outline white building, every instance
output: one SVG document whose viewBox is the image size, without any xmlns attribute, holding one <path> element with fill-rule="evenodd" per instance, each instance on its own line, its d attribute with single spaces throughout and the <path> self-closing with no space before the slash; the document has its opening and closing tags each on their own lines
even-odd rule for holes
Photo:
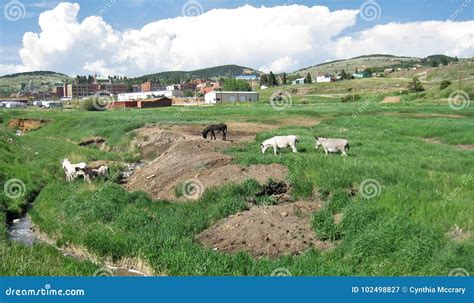
<svg viewBox="0 0 474 303">
<path fill-rule="evenodd" d="M 316 83 L 324 83 L 331 82 L 331 77 L 328 75 L 318 75 L 316 78 Z"/>
<path fill-rule="evenodd" d="M 305 84 L 305 78 L 301 78 L 297 79 L 293 81 L 292 80 L 292 85 L 296 85 Z"/>
<path fill-rule="evenodd" d="M 205 95 L 205 104 L 211 104 L 228 102 L 232 103 L 233 102 L 255 102 L 259 101 L 259 93 L 255 92 L 241 91 L 212 91 Z"/>
<path fill-rule="evenodd" d="M 178 90 L 180 89 L 179 85 L 169 85 L 171 86 L 166 86 L 166 89 L 167 91 Z"/>
<path fill-rule="evenodd" d="M 172 98 L 175 97 L 183 97 L 184 95 L 182 91 L 178 90 L 165 90 L 163 91 L 139 92 L 133 93 L 128 93 L 118 94 L 118 101 L 132 101 L 148 99 L 162 97 Z"/>
<path fill-rule="evenodd" d="M 1 106 L 9 109 L 16 108 L 25 108 L 27 107 L 27 103 L 20 102 L 16 102 L 6 101 L 7 102 L 2 102 L 3 106 Z"/>
</svg>

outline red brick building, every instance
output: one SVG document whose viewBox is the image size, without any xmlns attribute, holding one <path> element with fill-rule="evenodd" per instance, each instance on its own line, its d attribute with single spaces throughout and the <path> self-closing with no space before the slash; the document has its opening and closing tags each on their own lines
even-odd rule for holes
<svg viewBox="0 0 474 303">
<path fill-rule="evenodd" d="M 163 98 L 149 99 L 142 100 L 138 101 L 121 101 L 117 102 L 109 103 L 107 107 L 108 109 L 119 108 L 138 108 L 142 109 L 149 108 L 168 107 L 172 106 L 172 100 L 168 98 L 164 97 Z"/>
<path fill-rule="evenodd" d="M 160 82 L 150 81 L 148 81 L 141 84 L 141 92 L 146 92 L 157 91 L 161 89 L 161 85 Z"/>
</svg>

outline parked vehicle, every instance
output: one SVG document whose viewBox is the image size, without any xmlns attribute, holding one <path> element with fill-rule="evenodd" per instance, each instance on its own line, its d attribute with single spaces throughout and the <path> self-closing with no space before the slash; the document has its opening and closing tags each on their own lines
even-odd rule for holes
<svg viewBox="0 0 474 303">
<path fill-rule="evenodd" d="M 52 108 L 63 108 L 63 104 L 61 102 L 49 101 L 47 102 L 42 102 L 42 107 L 45 108 L 49 109 Z"/>
</svg>

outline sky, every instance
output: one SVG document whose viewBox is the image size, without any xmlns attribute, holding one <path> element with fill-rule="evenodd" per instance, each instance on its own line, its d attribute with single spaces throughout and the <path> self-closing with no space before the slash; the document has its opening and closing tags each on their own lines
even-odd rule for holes
<svg viewBox="0 0 474 303">
<path fill-rule="evenodd" d="M 226 64 L 238 64 L 265 71 L 288 72 L 327 61 L 377 53 L 423 57 L 439 53 L 461 57 L 474 57 L 474 0 L 401 0 L 397 1 L 379 0 L 322 0 L 257 0 L 253 1 L 237 0 L 88 0 L 67 2 L 52 0 L 0 0 L 0 75 L 37 70 L 51 70 L 71 75 L 88 74 L 136 76 L 170 70 L 191 70 Z"/>
</svg>

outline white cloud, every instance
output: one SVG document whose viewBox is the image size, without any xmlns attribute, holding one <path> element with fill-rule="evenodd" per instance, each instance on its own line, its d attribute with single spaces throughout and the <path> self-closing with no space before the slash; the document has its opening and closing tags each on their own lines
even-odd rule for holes
<svg viewBox="0 0 474 303">
<path fill-rule="evenodd" d="M 284 57 L 279 58 L 274 61 L 268 66 L 263 66 L 258 69 L 266 73 L 267 73 L 271 71 L 278 73 L 285 72 L 290 70 L 294 70 L 298 65 L 298 61 L 288 56 L 284 56 Z"/>
<path fill-rule="evenodd" d="M 110 74 L 138 75 L 167 70 L 189 70 L 224 64 L 238 64 L 276 72 L 289 71 L 331 59 L 337 59 L 372 53 L 387 53 L 399 55 L 422 56 L 438 53 L 461 56 L 472 56 L 474 52 L 472 35 L 473 21 L 463 22 L 416 22 L 403 24 L 393 23 L 377 26 L 352 35 L 340 36 L 343 31 L 351 28 L 357 21 L 358 10 L 345 10 L 331 11 L 325 6 L 308 7 L 300 5 L 282 6 L 269 8 L 263 7 L 256 8 L 248 5 L 235 9 L 215 9 L 196 17 L 180 17 L 153 22 L 140 29 L 116 31 L 99 16 L 90 16 L 79 22 L 77 16 L 80 8 L 79 4 L 61 3 L 53 9 L 44 12 L 39 16 L 40 33 L 26 32 L 23 38 L 23 47 L 20 51 L 21 65 L 0 65 L 0 73 L 10 73 L 16 71 L 46 69 L 72 74 L 99 73 L 103 75 Z"/>
<path fill-rule="evenodd" d="M 403 24 L 397 23 L 391 23 L 383 25 L 378 25 L 370 29 L 357 33 L 351 37 L 342 37 L 337 40 L 335 44 L 335 54 L 338 58 L 359 56 L 369 53 L 385 53 L 399 55 L 424 57 L 425 56 L 435 54 L 444 54 L 452 56 L 466 57 L 470 57 L 474 55 L 474 21 L 459 22 L 445 21 L 429 21 L 425 22 L 415 22 Z"/>
</svg>

